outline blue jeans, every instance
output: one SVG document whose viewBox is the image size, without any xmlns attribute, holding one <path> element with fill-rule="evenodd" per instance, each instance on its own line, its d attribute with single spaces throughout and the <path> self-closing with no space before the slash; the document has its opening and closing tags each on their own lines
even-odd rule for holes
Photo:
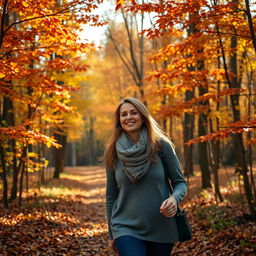
<svg viewBox="0 0 256 256">
<path fill-rule="evenodd" d="M 120 256 L 170 256 L 173 247 L 173 243 L 162 243 L 147 241 L 136 238 L 135 237 L 126 235 L 127 236 L 122 236 L 116 239 L 115 240 L 115 245 L 118 251 L 119 255 Z"/>
</svg>

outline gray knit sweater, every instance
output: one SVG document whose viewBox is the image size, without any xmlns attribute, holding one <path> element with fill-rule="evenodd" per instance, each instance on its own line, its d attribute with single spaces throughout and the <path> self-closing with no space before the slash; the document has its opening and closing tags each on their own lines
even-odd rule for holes
<svg viewBox="0 0 256 256">
<path fill-rule="evenodd" d="M 162 154 L 161 159 L 157 155 L 157 159 L 156 163 L 152 163 L 146 176 L 134 184 L 130 181 L 120 168 L 121 165 L 118 159 L 115 170 L 106 170 L 107 179 L 106 192 L 106 209 L 108 221 L 109 235 L 109 239 L 115 239 L 121 236 L 130 235 L 143 240 L 166 243 L 174 242 L 178 241 L 177 227 L 175 219 L 166 217 L 160 213 L 160 207 L 163 201 L 169 197 L 169 187 L 166 180 L 162 161 L 164 161 L 166 167 L 166 171 L 168 176 L 172 182 L 173 190 L 172 196 L 174 196 L 179 204 L 182 200 L 187 191 L 186 181 L 184 179 L 178 159 L 172 147 L 166 141 L 161 141 L 160 146 L 161 150 L 160 154 Z"/>
</svg>

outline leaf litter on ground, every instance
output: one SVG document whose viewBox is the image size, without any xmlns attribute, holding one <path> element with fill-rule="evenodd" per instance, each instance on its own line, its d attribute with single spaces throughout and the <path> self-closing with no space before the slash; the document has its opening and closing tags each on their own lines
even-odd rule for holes
<svg viewBox="0 0 256 256">
<path fill-rule="evenodd" d="M 52 179 L 38 191 L 36 188 L 32 188 L 26 193 L 22 207 L 18 207 L 17 202 L 13 202 L 8 209 L 0 208 L 0 256 L 22 255 L 73 256 L 79 255 L 92 256 L 108 256 L 112 255 L 108 248 L 108 240 L 105 210 L 105 170 L 101 167 L 90 167 L 77 167 L 69 168 L 62 174 L 61 179 Z M 200 192 L 200 177 L 194 175 L 189 182 L 191 187 L 187 198 L 181 207 L 187 211 L 193 231 L 193 239 L 183 243 L 176 243 L 172 255 L 177 256 L 195 255 L 202 256 L 210 255 L 223 256 L 240 255 L 249 256 L 256 255 L 256 225 L 251 220 L 246 207 L 245 199 L 240 195 L 237 183 L 231 182 L 227 185 L 222 187 L 222 192 L 226 201 L 216 204 L 212 190 L 204 190 Z"/>
</svg>

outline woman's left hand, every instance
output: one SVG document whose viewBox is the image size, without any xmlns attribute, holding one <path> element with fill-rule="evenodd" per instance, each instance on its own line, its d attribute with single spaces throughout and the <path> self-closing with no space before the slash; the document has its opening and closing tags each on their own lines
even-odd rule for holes
<svg viewBox="0 0 256 256">
<path fill-rule="evenodd" d="M 160 213 L 167 217 L 172 217 L 176 214 L 177 210 L 177 203 L 176 199 L 172 196 L 171 195 L 168 199 L 164 200 L 161 206 L 160 207 Z"/>
</svg>

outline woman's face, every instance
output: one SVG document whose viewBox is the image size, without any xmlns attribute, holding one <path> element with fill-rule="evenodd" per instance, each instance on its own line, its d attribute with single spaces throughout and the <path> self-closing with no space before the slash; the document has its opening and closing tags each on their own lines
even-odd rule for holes
<svg viewBox="0 0 256 256">
<path fill-rule="evenodd" d="M 130 133 L 130 134 L 140 132 L 140 131 L 142 124 L 142 116 L 134 105 L 130 103 L 125 103 L 121 106 L 120 111 L 120 120 L 121 126 L 125 132 Z"/>
</svg>

